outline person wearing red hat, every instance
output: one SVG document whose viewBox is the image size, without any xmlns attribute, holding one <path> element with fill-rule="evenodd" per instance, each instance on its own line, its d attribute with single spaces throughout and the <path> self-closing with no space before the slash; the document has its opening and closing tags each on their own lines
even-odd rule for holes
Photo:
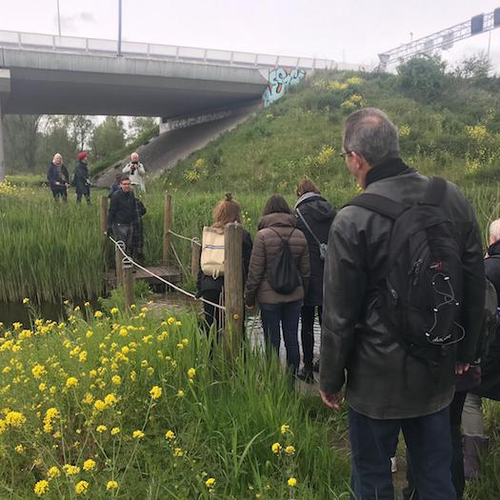
<svg viewBox="0 0 500 500">
<path fill-rule="evenodd" d="M 90 196 L 90 187 L 91 183 L 90 178 L 87 161 L 87 152 L 80 152 L 77 156 L 78 160 L 75 166 L 74 175 L 74 183 L 76 191 L 77 196 L 76 201 L 78 204 L 81 203 L 82 196 L 85 196 L 88 205 L 91 203 Z"/>
</svg>

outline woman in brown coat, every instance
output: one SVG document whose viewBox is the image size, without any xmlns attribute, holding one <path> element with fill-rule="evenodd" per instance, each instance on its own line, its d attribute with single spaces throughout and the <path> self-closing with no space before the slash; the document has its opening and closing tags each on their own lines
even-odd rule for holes
<svg viewBox="0 0 500 500">
<path fill-rule="evenodd" d="M 248 308 L 254 307 L 256 302 L 259 303 L 264 334 L 268 348 L 272 346 L 279 354 L 280 340 L 280 326 L 281 326 L 287 354 L 287 363 L 292 372 L 296 374 L 300 360 L 298 341 L 298 323 L 302 305 L 310 274 L 308 245 L 305 236 L 296 226 L 296 218 L 291 211 L 285 199 L 279 195 L 273 195 L 267 201 L 263 211 L 263 215 L 259 222 L 259 230 L 255 238 L 250 261 L 249 272 L 245 289 L 245 301 Z M 293 258 L 301 279 L 299 284 L 291 293 L 285 294 L 279 293 L 272 288 L 269 278 L 273 261 L 279 257 L 282 239 L 287 239 Z"/>
</svg>

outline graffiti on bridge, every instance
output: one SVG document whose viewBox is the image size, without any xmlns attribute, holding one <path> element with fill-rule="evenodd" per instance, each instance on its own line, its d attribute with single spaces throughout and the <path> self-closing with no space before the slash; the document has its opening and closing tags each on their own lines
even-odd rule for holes
<svg viewBox="0 0 500 500">
<path fill-rule="evenodd" d="M 268 106 L 283 96 L 287 89 L 289 87 L 297 84 L 305 77 L 306 73 L 304 70 L 296 68 L 292 69 L 286 69 L 281 67 L 270 71 L 269 70 L 268 81 L 268 86 L 263 95 L 263 101 L 265 106 Z"/>
</svg>

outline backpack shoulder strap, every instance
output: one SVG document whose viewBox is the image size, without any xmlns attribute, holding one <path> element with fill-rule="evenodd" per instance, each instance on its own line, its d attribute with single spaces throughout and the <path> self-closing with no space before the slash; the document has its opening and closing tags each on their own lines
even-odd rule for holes
<svg viewBox="0 0 500 500">
<path fill-rule="evenodd" d="M 307 222 L 303 215 L 298 208 L 296 209 L 297 213 L 307 229 L 314 239 L 318 245 L 321 245 L 321 243 L 316 235 L 312 230 L 310 226 Z"/>
<path fill-rule="evenodd" d="M 287 237 L 281 235 L 277 230 L 272 227 L 268 227 L 268 229 L 270 229 L 282 240 L 288 241 L 292 234 L 295 230 L 296 229 L 295 226 Z"/>
<path fill-rule="evenodd" d="M 346 206 L 356 206 L 364 208 L 394 220 L 404 213 L 407 207 L 402 204 L 384 196 L 370 193 L 364 193 L 351 200 Z"/>
<path fill-rule="evenodd" d="M 436 206 L 440 205 L 443 199 L 447 189 L 447 184 L 445 180 L 441 178 L 437 177 L 431 177 L 428 186 L 424 195 L 422 199 L 419 204 Z"/>
</svg>

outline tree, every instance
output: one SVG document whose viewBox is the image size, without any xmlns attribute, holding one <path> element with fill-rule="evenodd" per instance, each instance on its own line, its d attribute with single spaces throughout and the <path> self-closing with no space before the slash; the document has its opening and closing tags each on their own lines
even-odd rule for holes
<svg viewBox="0 0 500 500">
<path fill-rule="evenodd" d="M 7 169 L 10 171 L 27 170 L 36 170 L 37 164 L 37 152 L 39 140 L 39 128 L 42 116 L 40 115 L 6 115 L 4 119 L 5 131 L 5 155 Z"/>
<path fill-rule="evenodd" d="M 83 151 L 88 147 L 94 128 L 94 123 L 90 117 L 83 115 L 69 115 L 64 117 L 64 122 L 74 143 L 79 151 Z"/>
<path fill-rule="evenodd" d="M 129 138 L 132 140 L 136 139 L 139 136 L 148 132 L 155 127 L 158 127 L 158 119 L 151 117 L 133 117 L 129 123 Z"/>
<path fill-rule="evenodd" d="M 458 77 L 468 79 L 483 80 L 489 77 L 492 68 L 492 64 L 486 53 L 482 52 L 463 59 L 455 68 L 454 75 Z"/>
<path fill-rule="evenodd" d="M 46 117 L 43 123 L 42 132 L 40 136 L 38 151 L 38 156 L 44 163 L 44 165 L 48 165 L 55 153 L 60 153 L 63 157 L 64 164 L 69 167 L 73 165 L 76 156 L 77 148 L 76 140 L 72 136 L 68 124 L 67 116 L 54 115 Z"/>
<path fill-rule="evenodd" d="M 96 160 L 98 160 L 112 153 L 125 147 L 125 131 L 123 122 L 120 118 L 113 116 L 108 116 L 103 122 L 94 129 L 91 139 L 91 146 L 93 155 Z"/>
<path fill-rule="evenodd" d="M 433 56 L 419 55 L 400 65 L 397 69 L 399 77 L 399 83 L 401 90 L 404 94 L 417 100 L 428 104 L 438 100 L 442 95 L 445 79 L 445 71 L 446 63 L 441 60 L 439 56 Z"/>
</svg>

